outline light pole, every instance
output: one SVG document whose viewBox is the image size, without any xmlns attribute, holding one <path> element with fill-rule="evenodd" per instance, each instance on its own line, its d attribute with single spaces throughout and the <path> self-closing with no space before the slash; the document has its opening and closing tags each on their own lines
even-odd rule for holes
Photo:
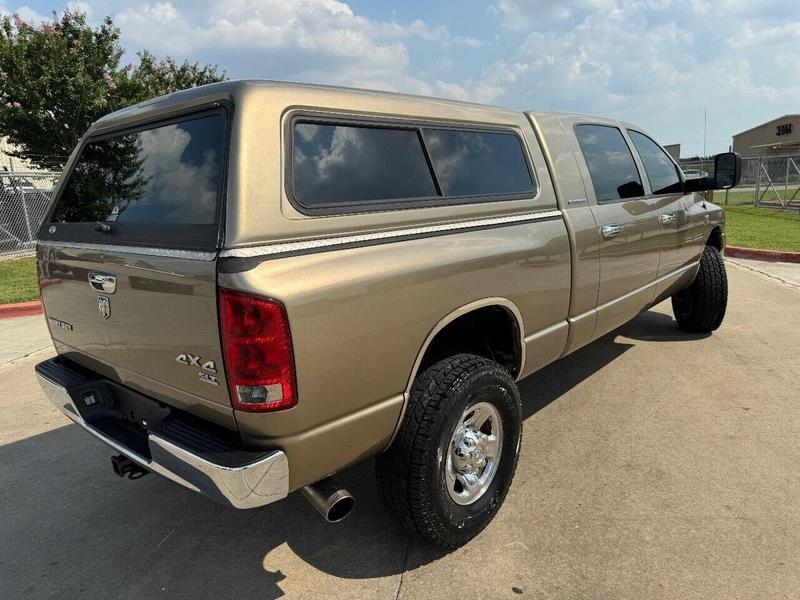
<svg viewBox="0 0 800 600">
<path fill-rule="evenodd" d="M 706 151 L 707 129 L 707 108 L 704 108 L 704 129 L 703 152 L 703 158 L 705 161 L 706 155 L 707 157 Z"/>
</svg>

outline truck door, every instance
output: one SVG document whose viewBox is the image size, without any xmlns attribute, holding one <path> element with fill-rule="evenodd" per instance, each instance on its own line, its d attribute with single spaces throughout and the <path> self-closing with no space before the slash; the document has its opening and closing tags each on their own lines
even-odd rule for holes
<svg viewBox="0 0 800 600">
<path fill-rule="evenodd" d="M 640 132 L 628 128 L 628 134 L 641 160 L 649 187 L 649 197 L 657 202 L 659 209 L 659 220 L 661 228 L 661 255 L 658 273 L 659 278 L 667 276 L 696 260 L 704 242 L 691 239 L 694 234 L 691 219 L 691 210 L 694 203 L 694 194 L 685 195 L 682 190 L 683 185 L 677 166 L 665 151 L 651 138 Z"/>
<path fill-rule="evenodd" d="M 659 215 L 662 208 L 662 199 L 647 197 L 643 181 L 632 152 L 620 128 L 614 125 L 578 122 L 573 126 L 580 151 L 579 156 L 584 164 L 584 178 L 587 182 L 587 191 L 591 190 L 589 201 L 599 229 L 600 278 L 597 302 L 597 320 L 594 337 L 598 337 L 624 323 L 646 307 L 654 298 L 653 282 L 658 271 L 661 245 Z"/>
</svg>

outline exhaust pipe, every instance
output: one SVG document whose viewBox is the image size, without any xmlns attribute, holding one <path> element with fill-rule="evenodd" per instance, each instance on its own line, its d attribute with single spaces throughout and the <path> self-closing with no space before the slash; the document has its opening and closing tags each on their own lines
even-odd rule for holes
<svg viewBox="0 0 800 600">
<path fill-rule="evenodd" d="M 355 502 L 353 496 L 332 477 L 328 477 L 301 489 L 306 498 L 328 523 L 338 523 L 345 519 L 353 509 Z"/>
<path fill-rule="evenodd" d="M 116 475 L 123 478 L 127 476 L 130 480 L 137 479 L 148 474 L 149 471 L 123 455 L 116 455 L 111 457 L 112 467 Z"/>
</svg>

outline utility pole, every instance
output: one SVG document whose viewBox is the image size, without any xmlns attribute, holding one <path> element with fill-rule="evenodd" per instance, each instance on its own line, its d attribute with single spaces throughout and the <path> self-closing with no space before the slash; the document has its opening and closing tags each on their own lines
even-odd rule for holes
<svg viewBox="0 0 800 600">
<path fill-rule="evenodd" d="M 704 108 L 704 129 L 703 152 L 703 158 L 705 159 L 707 155 L 706 151 L 707 129 L 707 108 Z"/>
</svg>

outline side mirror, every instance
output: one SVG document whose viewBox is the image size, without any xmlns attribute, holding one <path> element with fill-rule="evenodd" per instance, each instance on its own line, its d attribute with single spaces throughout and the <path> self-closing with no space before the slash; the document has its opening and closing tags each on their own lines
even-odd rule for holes
<svg viewBox="0 0 800 600">
<path fill-rule="evenodd" d="M 738 185 L 741 178 L 742 169 L 741 164 L 741 157 L 738 153 L 732 152 L 727 152 L 716 155 L 715 164 L 714 189 L 729 189 Z"/>
<path fill-rule="evenodd" d="M 709 177 L 686 179 L 683 186 L 685 193 L 701 191 L 729 189 L 735 187 L 740 181 L 742 172 L 741 161 L 741 157 L 738 153 L 732 152 L 726 152 L 716 155 L 714 163 L 715 167 L 713 177 Z"/>
</svg>

